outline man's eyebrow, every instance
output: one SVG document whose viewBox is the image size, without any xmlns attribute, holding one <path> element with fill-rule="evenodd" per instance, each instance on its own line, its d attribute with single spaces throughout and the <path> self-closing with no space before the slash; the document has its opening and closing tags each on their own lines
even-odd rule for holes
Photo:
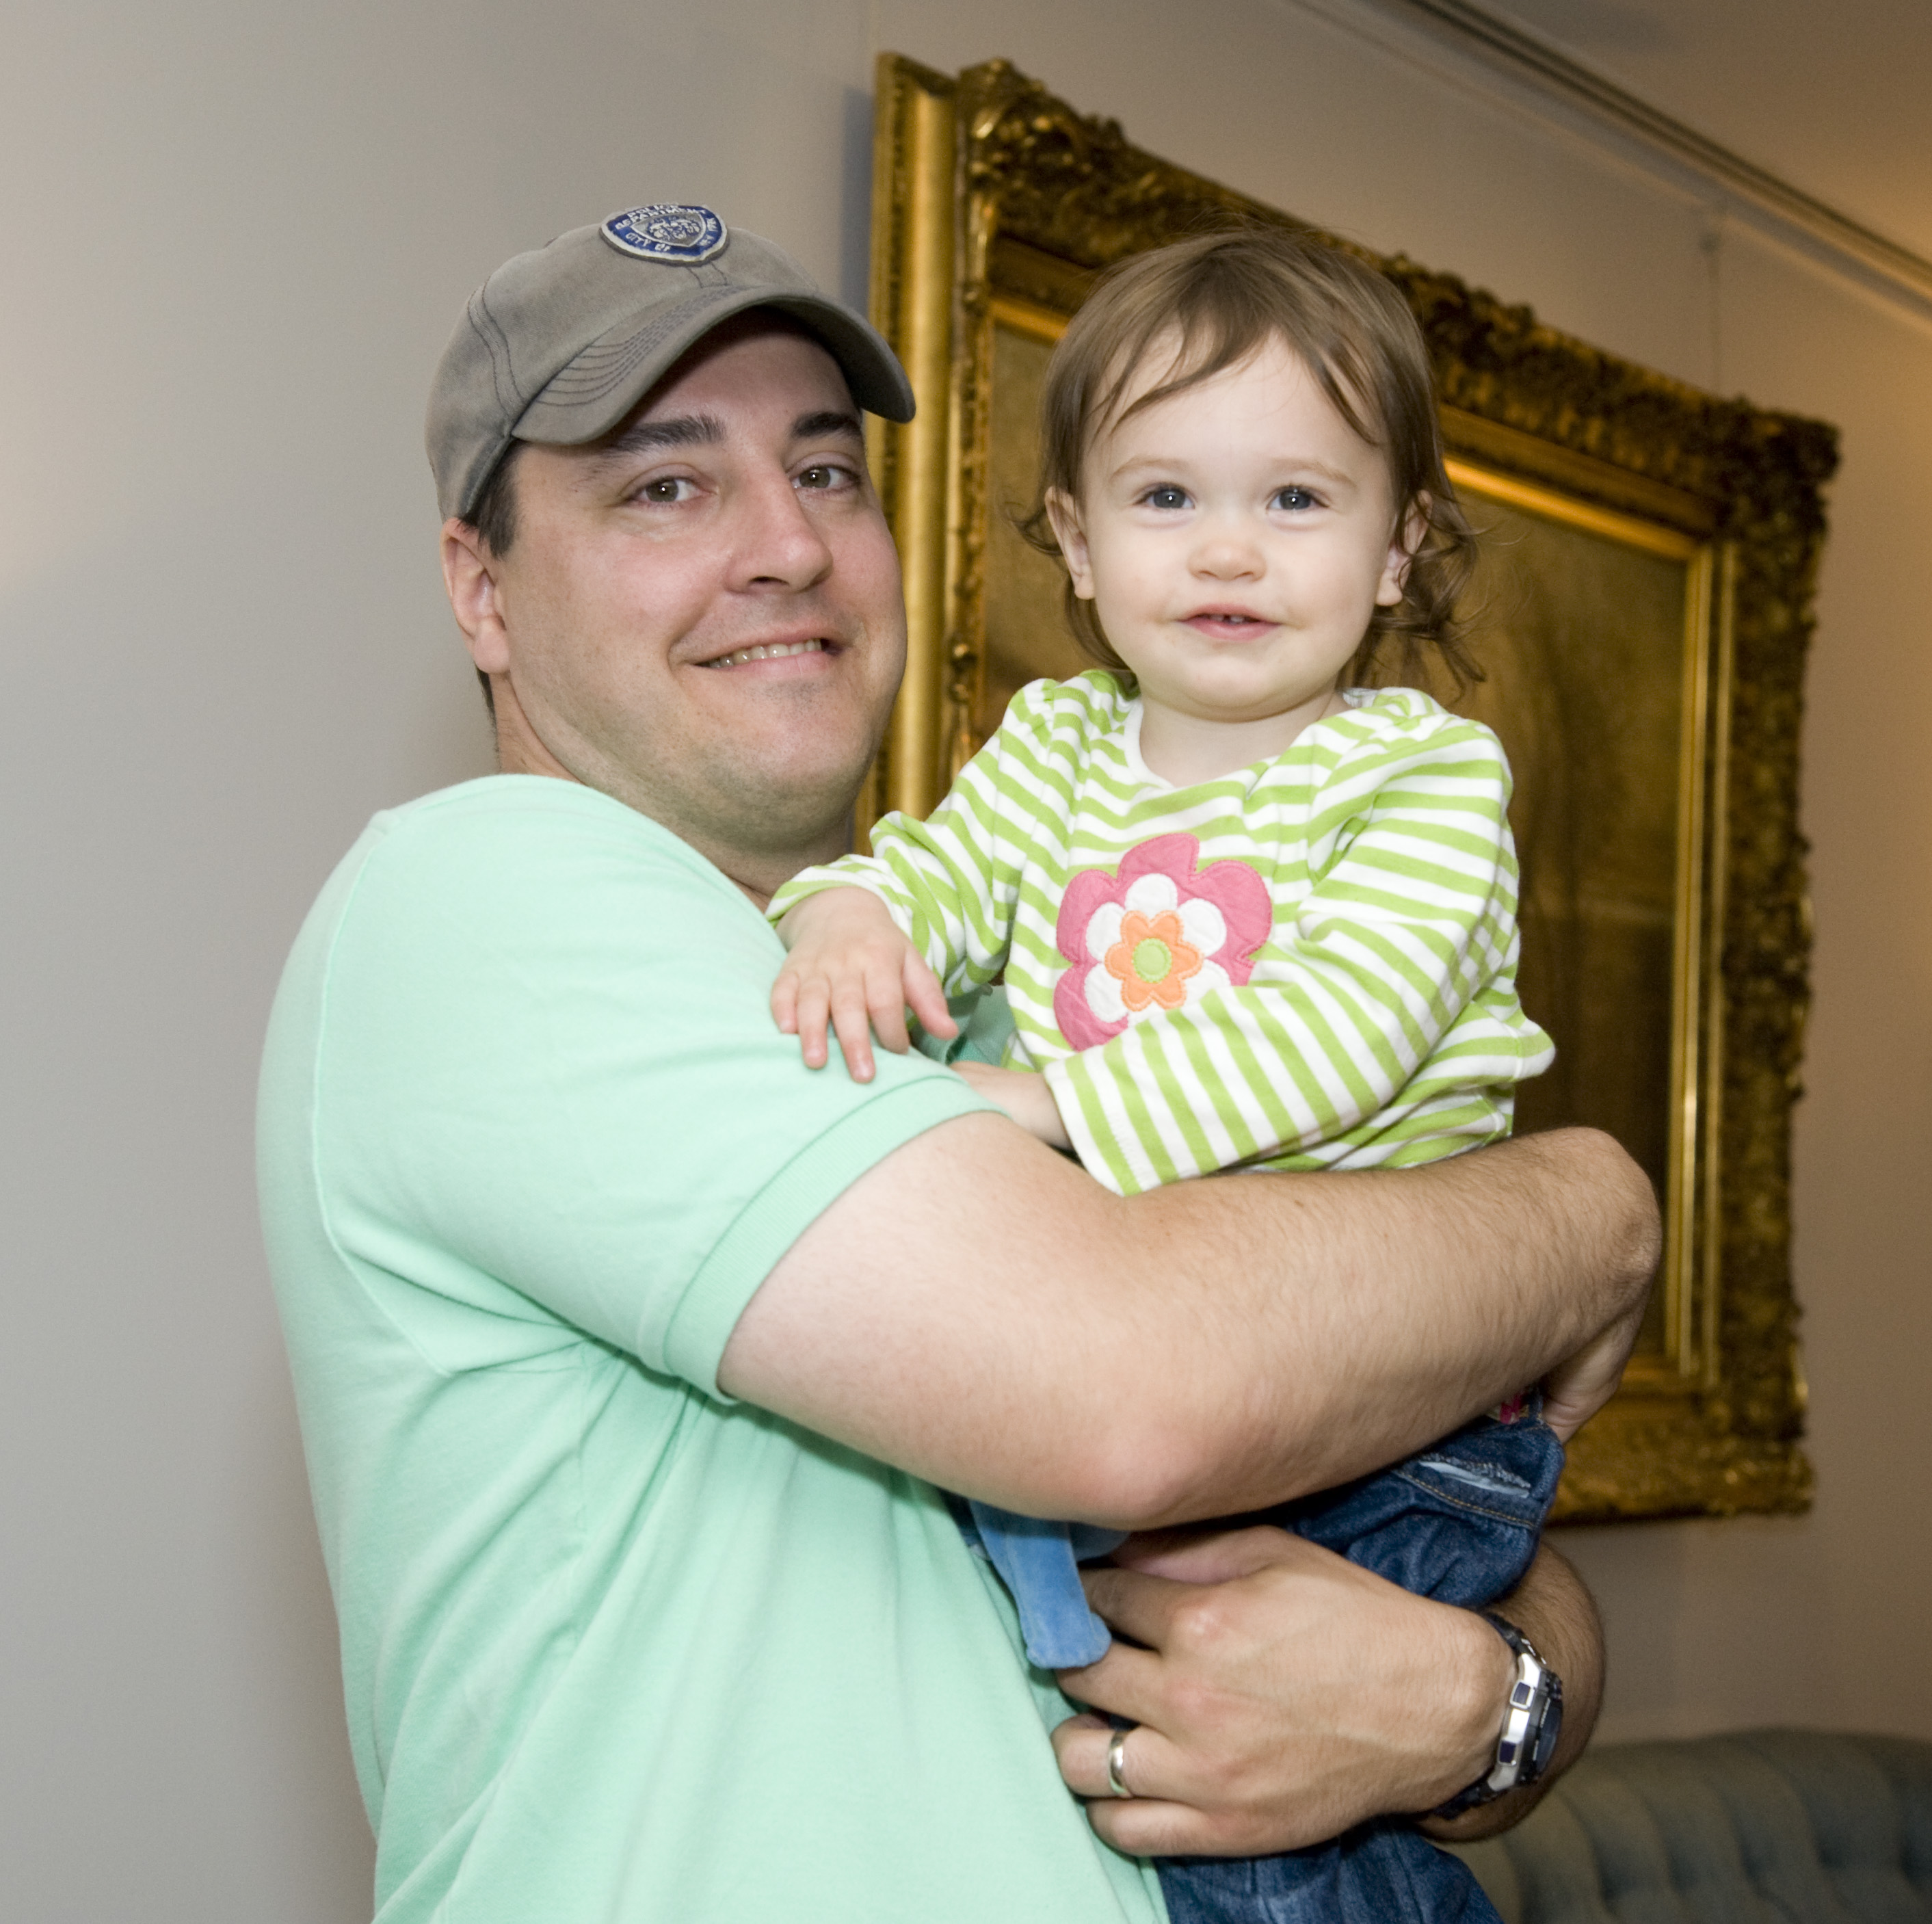
<svg viewBox="0 0 1932 1924">
<path fill-rule="evenodd" d="M 674 447 L 719 443 L 725 438 L 722 425 L 715 416 L 700 416 L 634 422 L 610 439 L 598 450 L 600 459 L 616 459 Z"/>
<path fill-rule="evenodd" d="M 794 440 L 820 440 L 836 437 L 862 440 L 864 431 L 856 414 L 838 410 L 825 410 L 801 416 L 794 422 L 792 432 Z"/>
</svg>

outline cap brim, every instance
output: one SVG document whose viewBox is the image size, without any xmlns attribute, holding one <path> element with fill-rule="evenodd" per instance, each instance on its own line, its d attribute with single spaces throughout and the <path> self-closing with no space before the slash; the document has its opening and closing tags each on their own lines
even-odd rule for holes
<svg viewBox="0 0 1932 1924">
<path fill-rule="evenodd" d="M 854 401 L 861 409 L 900 423 L 911 420 L 916 404 L 910 384 L 891 348 L 867 323 L 831 300 L 791 289 L 738 287 L 704 290 L 640 326 L 628 321 L 585 347 L 538 393 L 511 430 L 514 440 L 570 446 L 590 443 L 614 429 L 688 350 L 726 320 L 757 308 L 772 308 L 800 323 L 839 365 Z"/>
</svg>

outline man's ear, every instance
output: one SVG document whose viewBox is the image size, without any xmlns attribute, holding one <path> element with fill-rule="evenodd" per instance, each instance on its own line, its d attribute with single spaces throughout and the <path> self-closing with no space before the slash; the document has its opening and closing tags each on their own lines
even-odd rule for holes
<svg viewBox="0 0 1932 1924">
<path fill-rule="evenodd" d="M 1076 500 L 1064 491 L 1056 488 L 1048 490 L 1045 500 L 1046 512 L 1068 569 L 1076 597 L 1090 600 L 1094 599 L 1094 589 L 1087 542 Z"/>
<path fill-rule="evenodd" d="M 1403 600 L 1408 577 L 1415 556 L 1427 533 L 1432 500 L 1427 494 L 1418 494 L 1413 500 L 1390 542 L 1383 572 L 1374 599 L 1378 606 L 1396 606 Z"/>
<path fill-rule="evenodd" d="M 453 518 L 445 522 L 441 536 L 442 563 L 448 599 L 476 668 L 486 674 L 506 674 L 511 667 L 508 640 L 502 614 L 496 562 L 476 527 Z"/>
</svg>

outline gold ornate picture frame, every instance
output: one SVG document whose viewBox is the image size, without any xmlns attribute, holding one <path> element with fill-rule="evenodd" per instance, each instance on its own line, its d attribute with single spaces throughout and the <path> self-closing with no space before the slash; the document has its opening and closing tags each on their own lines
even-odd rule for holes
<svg viewBox="0 0 1932 1924">
<path fill-rule="evenodd" d="M 1520 1127 L 1586 1121 L 1610 1128 L 1652 1172 L 1665 1214 L 1666 1253 L 1646 1334 L 1618 1397 L 1576 1440 L 1556 1514 L 1566 1520 L 1798 1510 L 1810 1498 L 1789 1255 L 1789 1139 L 1807 992 L 1808 936 L 1796 787 L 1802 675 L 1836 435 L 1828 426 L 1709 397 L 1550 330 L 1451 277 L 1360 251 L 1408 299 L 1432 352 L 1454 481 L 1486 538 L 1473 618 L 1486 680 L 1471 691 L 1433 691 L 1502 734 L 1518 776 L 1512 815 L 1522 860 L 1523 1001 L 1558 1041 L 1559 1068 L 1522 1092 Z M 950 77 L 890 54 L 879 61 L 875 124 L 872 310 L 911 374 L 920 412 L 906 427 L 871 422 L 872 463 L 904 561 L 910 641 L 905 684 L 858 813 L 860 833 L 888 808 L 923 815 L 993 725 L 1018 682 L 1083 666 L 1060 619 L 1056 571 L 1014 532 L 1032 486 L 1033 399 L 1047 353 L 1100 271 L 1130 254 L 1233 221 L 1306 225 L 1132 147 L 1114 122 L 1083 116 L 999 60 Z"/>
</svg>

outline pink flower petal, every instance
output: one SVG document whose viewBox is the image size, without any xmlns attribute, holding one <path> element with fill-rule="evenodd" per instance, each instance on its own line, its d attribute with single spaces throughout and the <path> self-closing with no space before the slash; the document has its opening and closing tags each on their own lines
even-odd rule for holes
<svg viewBox="0 0 1932 1924">
<path fill-rule="evenodd" d="M 1106 956 L 1121 939 L 1126 913 L 1177 914 L 1188 945 L 1202 951 L 1201 969 L 1186 979 L 1188 1002 L 1215 988 L 1246 983 L 1252 973 L 1253 956 L 1271 933 L 1274 910 L 1267 884 L 1256 869 L 1239 859 L 1222 860 L 1200 869 L 1198 839 L 1190 834 L 1174 833 L 1150 839 L 1126 853 L 1114 875 L 1100 868 L 1083 870 L 1070 878 L 1056 922 L 1056 946 L 1070 964 L 1055 985 L 1053 1013 L 1064 1037 L 1076 1049 L 1097 1046 L 1122 1031 L 1132 1019 L 1119 983 L 1105 968 Z"/>
</svg>

